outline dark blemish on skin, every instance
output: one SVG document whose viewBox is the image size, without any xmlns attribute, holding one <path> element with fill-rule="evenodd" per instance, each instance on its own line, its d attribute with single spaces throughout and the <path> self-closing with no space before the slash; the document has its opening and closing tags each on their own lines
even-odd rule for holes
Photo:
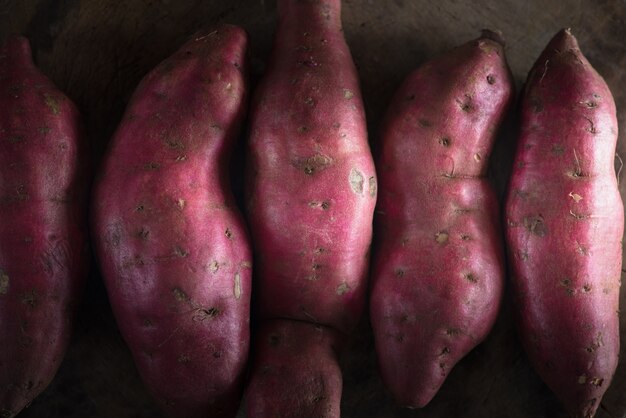
<svg viewBox="0 0 626 418">
<path fill-rule="evenodd" d="M 402 343 L 404 340 L 404 335 L 402 334 L 398 334 L 395 336 L 395 340 L 400 343 Z"/>
<path fill-rule="evenodd" d="M 590 385 L 591 384 L 597 387 L 598 387 L 602 386 L 604 379 L 596 377 L 595 377 L 589 380 Z"/>
<path fill-rule="evenodd" d="M 232 239 L 233 234 L 232 233 L 230 230 L 230 229 L 227 228 L 225 231 L 225 234 L 228 239 Z"/>
<path fill-rule="evenodd" d="M 440 356 L 444 356 L 450 353 L 450 349 L 447 347 L 445 347 L 441 350 L 440 355 Z"/>
<path fill-rule="evenodd" d="M 170 138 L 166 140 L 166 142 L 167 146 L 171 149 L 183 149 L 184 147 L 184 145 L 180 140 L 172 138 Z"/>
<path fill-rule="evenodd" d="M 416 95 L 414 94 L 410 94 L 412 95 L 407 96 L 406 100 L 409 101 L 411 101 L 415 99 L 416 97 Z"/>
<path fill-rule="evenodd" d="M 310 106 L 314 106 L 315 105 L 315 101 L 312 97 L 308 97 L 304 100 L 305 104 L 306 104 Z"/>
<path fill-rule="evenodd" d="M 310 130 L 309 127 L 305 126 L 301 126 L 298 128 L 298 132 L 300 133 L 304 133 L 309 131 Z"/>
<path fill-rule="evenodd" d="M 402 269 L 396 269 L 394 273 L 397 278 L 401 278 L 404 277 L 405 273 L 406 272 Z"/>
<path fill-rule="evenodd" d="M 221 358 L 222 356 L 222 352 L 220 351 L 216 351 L 213 353 L 213 357 L 217 359 L 217 358 Z"/>
<path fill-rule="evenodd" d="M 21 299 L 22 303 L 23 303 L 33 308 L 37 305 L 38 301 L 37 293 L 34 289 L 30 291 L 23 294 Z"/>
<path fill-rule="evenodd" d="M 220 313 L 219 309 L 215 308 L 216 307 L 212 307 L 207 309 L 203 308 L 197 308 L 195 314 L 192 319 L 195 321 L 203 321 L 207 319 L 212 319 L 218 316 Z"/>
<path fill-rule="evenodd" d="M 275 347 L 279 345 L 281 341 L 281 339 L 279 335 L 277 334 L 272 334 L 271 336 L 270 334 L 268 341 L 269 341 L 269 345 Z"/>
<path fill-rule="evenodd" d="M 141 205 L 136 206 L 135 210 L 136 212 L 140 212 L 144 211 L 145 208 L 143 204 L 139 204 Z"/>
<path fill-rule="evenodd" d="M 465 96 L 465 100 L 461 100 L 457 99 L 457 103 L 463 112 L 468 112 L 468 113 L 472 111 L 473 107 L 471 103 L 472 98 L 471 96 L 466 94 Z"/>
<path fill-rule="evenodd" d="M 20 135 L 16 135 L 8 137 L 8 141 L 13 144 L 21 142 L 25 141 L 24 140 L 24 136 Z"/>
<path fill-rule="evenodd" d="M 432 126 L 432 122 L 426 119 L 419 119 L 418 122 L 419 126 L 423 128 L 428 128 Z"/>
<path fill-rule="evenodd" d="M 461 330 L 457 328 L 448 328 L 450 329 L 446 329 L 446 335 L 450 336 L 454 336 L 459 335 L 461 334 Z"/>
<path fill-rule="evenodd" d="M 545 225 L 543 217 L 540 215 L 536 216 L 531 216 L 523 218 L 523 224 L 526 229 L 531 233 L 539 237 L 543 237 L 548 234 L 547 226 Z"/>
<path fill-rule="evenodd" d="M 189 300 L 189 298 L 187 294 L 181 289 L 177 287 L 173 289 L 172 292 L 176 300 L 181 302 L 185 302 Z"/>
<path fill-rule="evenodd" d="M 465 241 L 469 241 L 471 239 L 470 235 L 466 234 L 461 234 L 460 236 L 461 240 Z"/>
<path fill-rule="evenodd" d="M 565 149 L 563 145 L 558 144 L 554 144 L 551 148 L 551 150 L 552 154 L 557 155 L 563 155 L 565 151 Z"/>
<path fill-rule="evenodd" d="M 319 247 L 314 250 L 315 255 L 316 254 L 321 254 L 325 252 L 325 249 L 321 247 Z"/>
<path fill-rule="evenodd" d="M 588 293 L 591 292 L 591 286 L 589 284 L 585 284 L 582 289 L 584 293 Z"/>
<path fill-rule="evenodd" d="M 537 97 L 531 97 L 530 100 L 530 104 L 532 107 L 534 113 L 539 113 L 543 111 L 544 109 L 543 101 Z"/>
<path fill-rule="evenodd" d="M 178 246 L 175 246 L 174 249 L 173 254 L 174 256 L 183 258 L 188 256 L 189 252 L 185 250 Z"/>
<path fill-rule="evenodd" d="M 451 143 L 451 142 L 450 138 L 446 137 L 442 137 L 444 138 L 440 138 L 438 141 L 439 144 L 445 147 L 449 147 Z"/>
<path fill-rule="evenodd" d="M 147 228 L 143 227 L 142 228 L 137 234 L 138 237 L 143 240 L 147 240 L 149 236 L 150 232 Z"/>
<path fill-rule="evenodd" d="M 529 259 L 529 255 L 527 251 L 525 250 L 523 250 L 518 253 L 518 257 L 523 261 L 527 261 Z"/>
<path fill-rule="evenodd" d="M 600 132 L 599 131 L 596 127 L 593 121 L 589 118 L 586 118 L 590 125 L 587 129 L 586 127 L 586 131 L 592 133 L 592 134 L 596 134 Z"/>
<path fill-rule="evenodd" d="M 51 110 L 54 115 L 58 115 L 60 112 L 60 101 L 63 99 L 57 98 L 49 94 L 44 94 L 44 99 L 45 103 Z"/>
<path fill-rule="evenodd" d="M 144 169 L 149 170 L 155 170 L 160 168 L 160 164 L 155 162 L 150 162 L 144 165 Z"/>
<path fill-rule="evenodd" d="M 495 84 L 496 80 L 495 76 L 490 74 L 486 77 L 488 84 L 492 85 Z"/>
<path fill-rule="evenodd" d="M 327 168 L 332 165 L 333 161 L 330 157 L 322 154 L 318 154 L 303 160 L 296 161 L 294 165 L 298 168 L 303 170 L 306 175 L 312 175 Z"/>
<path fill-rule="evenodd" d="M 478 278 L 473 274 L 472 273 L 468 273 L 464 275 L 464 277 L 465 279 L 472 283 L 476 283 L 478 282 Z"/>
<path fill-rule="evenodd" d="M 190 360 L 189 356 L 183 354 L 179 356 L 177 360 L 179 362 L 177 363 L 185 364 L 189 362 Z M 188 53 L 190 53 L 189 51 Z"/>
</svg>

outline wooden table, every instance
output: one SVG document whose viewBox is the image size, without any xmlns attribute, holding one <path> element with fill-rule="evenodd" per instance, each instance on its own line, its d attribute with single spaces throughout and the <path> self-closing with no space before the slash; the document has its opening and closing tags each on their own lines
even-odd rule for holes
<svg viewBox="0 0 626 418">
<path fill-rule="evenodd" d="M 239 23 L 251 34 L 251 56 L 255 78 L 262 73 L 271 44 L 275 20 L 275 0 L 199 1 L 139 0 L 0 0 L 0 36 L 15 32 L 27 35 L 32 43 L 36 62 L 82 109 L 95 163 L 99 160 L 131 94 L 141 77 L 178 47 L 195 30 L 219 22 Z M 343 20 L 348 41 L 361 75 L 372 140 L 375 148 L 380 120 L 393 92 L 408 72 L 434 55 L 478 36 L 481 28 L 501 29 L 507 42 L 506 53 L 519 90 L 532 64 L 553 34 L 563 27 L 571 27 L 588 59 L 606 79 L 616 98 L 621 132 L 626 131 L 626 2 L 621 0 L 463 1 L 383 0 L 344 0 Z M 343 359 L 344 376 L 343 417 L 509 417 L 564 417 L 560 405 L 530 367 L 517 338 L 512 320 L 511 297 L 507 292 L 499 319 L 490 337 L 455 367 L 438 395 L 425 409 L 414 411 L 396 408 L 382 386 L 377 372 L 371 332 L 366 317 L 354 338 L 350 351 Z M 138 377 L 128 351 L 117 330 L 100 277 L 94 268 L 89 280 L 71 347 L 53 384 L 19 417 L 90 417 L 160 417 Z M 514 116 L 502 130 L 491 164 L 494 182 L 501 197 L 509 174 L 516 131 Z M 602 418 L 626 417 L 626 361 L 622 361 L 597 415 Z M 622 317 L 622 359 L 626 359 L 626 322 Z M 617 152 L 626 159 L 626 143 L 622 132 Z M 626 191 L 623 169 L 619 186 L 624 199 Z M 626 294 L 622 289 L 622 307 Z"/>
</svg>

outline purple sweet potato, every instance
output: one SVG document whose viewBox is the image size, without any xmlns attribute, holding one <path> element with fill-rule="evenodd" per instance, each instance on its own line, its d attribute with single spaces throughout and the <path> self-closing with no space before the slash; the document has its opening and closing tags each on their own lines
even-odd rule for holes
<svg viewBox="0 0 626 418">
<path fill-rule="evenodd" d="M 494 322 L 500 305 L 504 278 L 504 251 L 500 233 L 498 201 L 485 175 L 496 132 L 513 97 L 512 79 L 506 63 L 500 37 L 486 30 L 483 36 L 426 63 L 409 76 L 393 98 L 382 129 L 380 158 L 377 165 L 380 181 L 380 195 L 376 218 L 376 248 L 373 262 L 370 313 L 380 371 L 384 382 L 400 406 L 423 407 L 432 399 L 455 364 L 487 336 Z"/>
<path fill-rule="evenodd" d="M 319 324 L 340 332 L 350 332 L 359 320 L 364 309 L 373 213 L 376 197 L 376 179 L 374 165 L 367 140 L 366 123 L 357 74 L 341 29 L 340 0 L 278 0 L 278 26 L 272 55 L 266 73 L 255 94 L 251 116 L 247 194 L 248 213 L 255 252 L 255 295 L 258 306 L 258 317 L 261 321 L 275 318 L 303 321 L 302 327 L 310 327 L 309 334 Z M 259 368 L 255 366 L 247 392 L 250 416 L 260 416 L 338 417 L 340 392 L 327 393 L 323 414 L 317 405 L 309 403 L 308 385 L 293 387 L 289 397 L 279 399 L 272 409 L 254 409 L 256 405 L 263 405 L 266 392 L 261 390 Z M 289 380 L 291 373 L 303 379 L 305 375 L 297 370 L 300 352 L 286 349 L 284 363 L 293 367 L 280 369 L 284 379 Z M 311 360 L 315 368 L 336 369 L 334 357 L 326 356 Z M 314 353 L 326 352 L 326 347 L 308 347 L 307 351 Z M 327 388 L 340 391 L 340 383 Z M 309 379 L 316 378 L 311 368 Z M 320 344 L 313 338 L 310 344 Z"/>
<path fill-rule="evenodd" d="M 251 283 L 251 250 L 243 219 L 236 208 L 229 181 L 229 160 L 246 106 L 245 52 L 248 38 L 239 27 L 223 25 L 214 30 L 199 33 L 144 78 L 134 94 L 108 151 L 93 201 L 94 229 L 97 253 L 113 310 L 123 337 L 130 347 L 141 377 L 164 410 L 175 417 L 234 417 L 239 404 L 249 345 L 249 318 Z"/>
<path fill-rule="evenodd" d="M 506 204 L 506 232 L 513 286 L 518 307 L 519 330 L 527 353 L 536 370 L 574 417 L 593 417 L 616 369 L 619 350 L 618 306 L 621 266 L 621 242 L 623 231 L 623 205 L 618 191 L 613 162 L 617 138 L 616 108 L 611 93 L 605 82 L 582 54 L 574 37 L 568 30 L 563 30 L 552 39 L 529 74 L 521 107 L 521 132 Z"/>
<path fill-rule="evenodd" d="M 375 170 L 367 139 L 366 123 L 357 74 L 342 32 L 340 16 L 340 0 L 278 0 L 279 19 L 274 47 L 267 71 L 255 94 L 250 125 L 248 203 L 249 220 L 257 259 L 255 277 L 259 282 L 255 293 L 261 318 L 291 318 L 330 326 L 343 331 L 349 330 L 361 316 L 367 284 L 368 253 L 372 232 L 372 220 L 376 194 Z"/>
<path fill-rule="evenodd" d="M 33 64 L 28 39 L 13 35 L 0 46 L 0 139 L 2 146 L 0 156 L 0 294 L 0 418 L 13 417 L 47 387 L 59 367 L 69 342 L 76 303 L 87 272 L 86 190 L 85 157 L 78 112 L 74 105 Z"/>
<path fill-rule="evenodd" d="M 342 375 L 337 363 L 337 343 L 339 336 L 332 329 L 299 321 L 287 320 L 270 320 L 263 323 L 255 338 L 255 349 L 252 356 L 253 369 L 251 373 L 254 377 L 247 389 L 248 393 L 256 394 L 247 398 L 248 417 L 259 417 L 300 418 L 304 416 L 319 417 L 338 417 L 340 413 L 339 409 L 342 390 Z"/>
</svg>

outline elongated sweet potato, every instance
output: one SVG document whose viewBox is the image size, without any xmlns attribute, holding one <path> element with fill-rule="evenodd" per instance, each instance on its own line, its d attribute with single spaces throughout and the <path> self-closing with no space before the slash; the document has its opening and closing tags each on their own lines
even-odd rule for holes
<svg viewBox="0 0 626 418">
<path fill-rule="evenodd" d="M 93 202 L 94 228 L 97 253 L 113 310 L 123 336 L 131 350 L 142 378 L 164 410 L 175 417 L 234 417 L 240 400 L 243 374 L 248 357 L 251 280 L 251 249 L 243 220 L 235 206 L 228 177 L 229 159 L 246 106 L 245 53 L 248 36 L 238 27 L 223 25 L 212 31 L 199 33 L 144 78 L 135 93 L 107 154 Z"/>
<path fill-rule="evenodd" d="M 496 131 L 513 96 L 512 80 L 505 59 L 500 37 L 486 30 L 483 36 L 430 61 L 411 74 L 397 92 L 389 108 L 381 135 L 381 153 L 377 166 L 380 179 L 380 196 L 376 219 L 376 248 L 373 262 L 370 313 L 380 371 L 384 382 L 401 406 L 422 407 L 432 399 L 455 364 L 487 335 L 495 320 L 501 300 L 504 275 L 503 246 L 499 231 L 497 199 L 485 175 Z"/>
<path fill-rule="evenodd" d="M 364 305 L 376 186 L 375 170 L 367 139 L 365 116 L 356 71 L 342 32 L 339 0 L 278 0 L 278 28 L 268 69 L 254 96 L 250 131 L 248 181 L 248 213 L 256 256 L 255 292 L 260 320 L 279 318 L 308 322 L 312 330 L 319 323 L 340 332 L 349 332 L 360 318 Z M 306 409 L 307 386 L 296 387 L 302 400 L 276 405 L 276 414 L 282 416 L 318 417 L 318 409 Z M 261 377 L 253 372 L 247 395 L 249 405 L 261 405 L 255 398 L 266 396 L 257 381 Z M 323 417 L 337 416 L 340 405 L 333 405 Z M 298 352 L 286 351 L 294 359 L 284 362 L 296 368 Z M 263 417 L 267 412 L 248 408 L 250 416 Z M 338 402 L 340 395 L 334 393 L 330 398 Z M 301 405 L 303 410 L 291 410 L 293 405 Z M 324 350 L 310 347 L 313 354 Z M 290 372 L 284 368 L 285 380 Z M 335 361 L 328 356 L 326 362 Z M 316 365 L 322 367 L 321 359 Z"/>
<path fill-rule="evenodd" d="M 593 417 L 615 371 L 619 352 L 618 301 L 621 267 L 621 242 L 623 231 L 623 206 L 617 187 L 613 163 L 617 137 L 616 109 L 612 96 L 605 82 L 582 54 L 574 37 L 568 30 L 563 30 L 552 39 L 529 74 L 521 108 L 521 132 L 506 204 L 506 234 L 519 319 L 519 328 L 526 351 L 536 370 L 574 417 Z"/>
<path fill-rule="evenodd" d="M 76 303 L 87 272 L 86 189 L 85 157 L 78 112 L 73 103 L 56 88 L 33 64 L 28 39 L 14 36 L 7 39 L 0 48 L 0 176 L 0 418 L 13 417 L 47 387 L 60 365 L 69 342 Z"/>
</svg>

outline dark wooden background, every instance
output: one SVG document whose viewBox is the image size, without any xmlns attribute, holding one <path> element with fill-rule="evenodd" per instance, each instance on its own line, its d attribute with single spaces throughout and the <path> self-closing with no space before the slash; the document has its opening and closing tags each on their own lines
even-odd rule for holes
<svg viewBox="0 0 626 418">
<path fill-rule="evenodd" d="M 221 22 L 240 24 L 251 34 L 251 56 L 255 78 L 262 73 L 271 44 L 275 20 L 275 0 L 204 0 L 186 1 L 164 0 L 0 0 L 0 37 L 10 33 L 23 33 L 31 39 L 36 64 L 77 103 L 83 114 L 95 164 L 97 164 L 135 86 L 144 74 L 175 50 L 189 36 L 199 28 Z M 344 31 L 360 72 L 374 150 L 380 119 L 394 90 L 407 73 L 430 57 L 478 36 L 481 28 L 501 29 L 507 42 L 507 56 L 519 90 L 528 71 L 550 38 L 562 27 L 571 27 L 588 59 L 606 79 L 617 100 L 620 129 L 619 155 L 626 159 L 626 2 L 622 0 L 486 0 L 472 1 L 444 0 L 437 2 L 422 0 L 343 0 Z M 496 325 L 490 337 L 455 367 L 437 397 L 425 409 L 414 411 L 396 408 L 380 383 L 367 317 L 354 337 L 350 352 L 343 359 L 344 376 L 343 417 L 511 417 L 564 417 L 561 407 L 530 367 L 518 341 L 512 321 L 511 296 L 507 293 Z M 95 268 L 89 280 L 70 349 L 53 384 L 19 417 L 81 417 L 160 417 L 138 377 L 130 356 L 117 331 L 100 278 Z M 515 119 L 513 115 L 502 130 L 492 161 L 492 175 L 501 196 L 510 168 L 515 135 Z M 601 418 L 626 417 L 626 361 L 622 361 L 597 415 Z M 626 360 L 626 321 L 622 318 L 622 358 Z M 620 189 L 624 198 L 626 191 L 622 169 Z M 622 289 L 622 307 L 626 295 Z"/>
</svg>

